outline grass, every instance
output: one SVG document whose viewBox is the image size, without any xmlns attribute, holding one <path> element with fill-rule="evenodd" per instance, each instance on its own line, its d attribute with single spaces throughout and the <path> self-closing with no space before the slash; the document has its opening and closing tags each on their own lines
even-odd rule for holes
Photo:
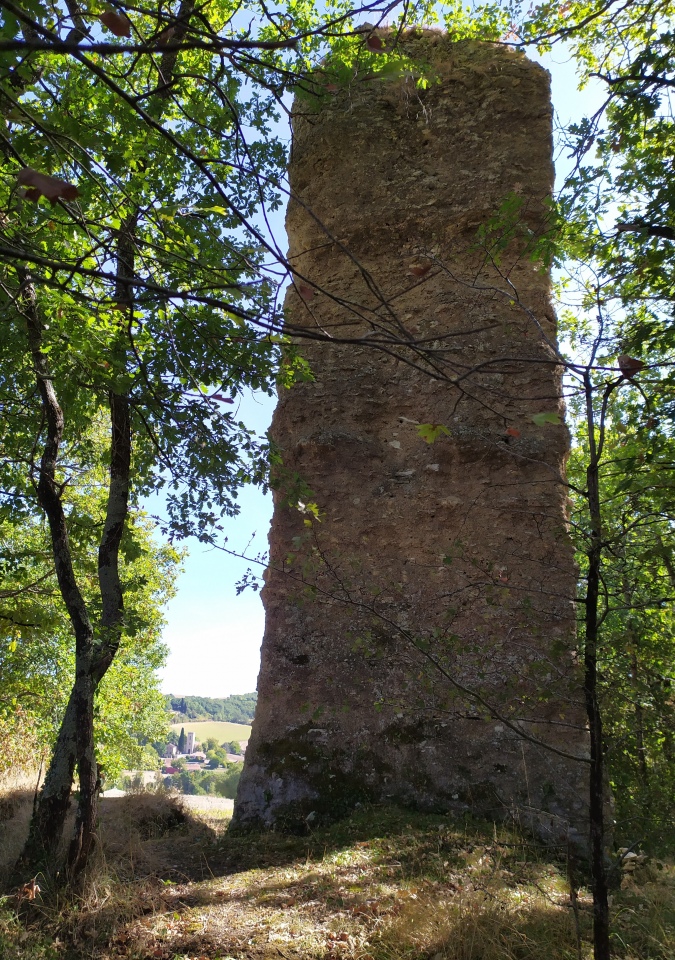
<svg viewBox="0 0 675 960">
<path fill-rule="evenodd" d="M 197 740 L 203 743 L 210 738 L 215 738 L 219 743 L 235 741 L 244 743 L 249 740 L 251 732 L 251 726 L 242 724 L 218 721 L 188 721 L 170 725 L 172 730 L 180 733 L 181 728 L 184 728 L 186 733 L 190 731 L 194 732 Z"/>
<path fill-rule="evenodd" d="M 579 891 L 578 926 L 570 903 L 565 864 L 550 859 L 545 850 L 502 827 L 381 807 L 363 808 L 349 819 L 304 837 L 265 834 L 229 835 L 222 814 L 213 817 L 185 809 L 175 799 L 159 796 L 132 796 L 104 802 L 101 819 L 101 852 L 84 897 L 74 901 L 40 900 L 24 905 L 21 918 L 10 898 L 0 912 L 0 957 L 4 960 L 267 960 L 549 960 L 590 960 L 590 899 L 586 890 Z M 616 960 L 671 960 L 675 955 L 675 869 L 646 867 L 630 876 L 613 896 L 613 940 Z"/>
</svg>

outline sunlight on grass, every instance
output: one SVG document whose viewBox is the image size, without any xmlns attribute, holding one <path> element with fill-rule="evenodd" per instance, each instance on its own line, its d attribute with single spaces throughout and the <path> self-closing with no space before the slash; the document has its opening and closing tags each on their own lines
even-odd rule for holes
<svg viewBox="0 0 675 960">
<path fill-rule="evenodd" d="M 264 834 L 231 835 L 225 831 L 229 818 L 190 810 L 171 798 L 127 798 L 110 802 L 103 811 L 101 854 L 86 896 L 76 901 L 37 902 L 18 919 L 15 900 L 5 900 L 0 927 L 0 957 L 9 960 L 216 960 L 241 957 L 316 960 L 590 960 L 591 905 L 587 890 L 579 891 L 577 918 L 571 906 L 565 863 L 553 861 L 544 849 L 505 828 L 386 808 L 363 809 L 349 819 L 305 837 Z M 675 875 L 672 869 L 646 866 L 640 875 L 628 876 L 612 901 L 614 948 L 618 960 L 670 960 L 675 954 Z"/>
</svg>

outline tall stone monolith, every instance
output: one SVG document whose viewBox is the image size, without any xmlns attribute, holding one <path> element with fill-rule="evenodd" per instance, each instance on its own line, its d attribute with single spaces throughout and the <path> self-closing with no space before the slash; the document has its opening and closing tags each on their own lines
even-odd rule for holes
<svg viewBox="0 0 675 960">
<path fill-rule="evenodd" d="M 566 526 L 565 460 L 568 450 L 548 274 L 532 243 L 546 234 L 553 177 L 549 75 L 518 52 L 487 44 L 451 42 L 445 35 L 426 32 L 406 37 L 407 51 L 427 62 L 427 89 L 409 75 L 383 79 L 370 68 L 355 73 L 351 85 L 295 100 L 287 227 L 295 279 L 286 301 L 288 323 L 314 378 L 281 392 L 271 431 L 281 454 L 264 599 L 266 615 L 258 705 L 235 809 L 235 824 L 296 827 L 346 812 L 361 801 L 393 801 L 433 810 L 469 810 L 494 818 L 513 816 L 551 840 L 578 839 L 586 832 L 587 740 L 575 645 L 575 564 Z"/>
</svg>

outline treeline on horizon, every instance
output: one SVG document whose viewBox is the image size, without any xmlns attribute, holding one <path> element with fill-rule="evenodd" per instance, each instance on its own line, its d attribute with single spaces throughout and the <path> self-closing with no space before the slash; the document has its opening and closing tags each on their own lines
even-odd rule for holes
<svg viewBox="0 0 675 960">
<path fill-rule="evenodd" d="M 224 698 L 214 698 L 190 696 L 184 697 L 176 697 L 167 694 L 167 704 L 170 710 L 190 720 L 206 720 L 250 724 L 253 720 L 257 699 L 257 692 L 240 695 L 234 695 Z"/>
</svg>

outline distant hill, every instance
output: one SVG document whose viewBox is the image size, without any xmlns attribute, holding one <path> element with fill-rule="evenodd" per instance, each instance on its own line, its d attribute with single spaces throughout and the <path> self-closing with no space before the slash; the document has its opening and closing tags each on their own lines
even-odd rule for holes
<svg viewBox="0 0 675 960">
<path fill-rule="evenodd" d="M 178 697 L 167 695 L 167 705 L 176 715 L 177 723 L 183 717 L 190 720 L 202 720 L 223 721 L 250 725 L 253 719 L 258 694 L 254 692 L 249 694 L 239 695 L 234 695 L 224 698 L 214 698 L 190 696 Z"/>
</svg>

